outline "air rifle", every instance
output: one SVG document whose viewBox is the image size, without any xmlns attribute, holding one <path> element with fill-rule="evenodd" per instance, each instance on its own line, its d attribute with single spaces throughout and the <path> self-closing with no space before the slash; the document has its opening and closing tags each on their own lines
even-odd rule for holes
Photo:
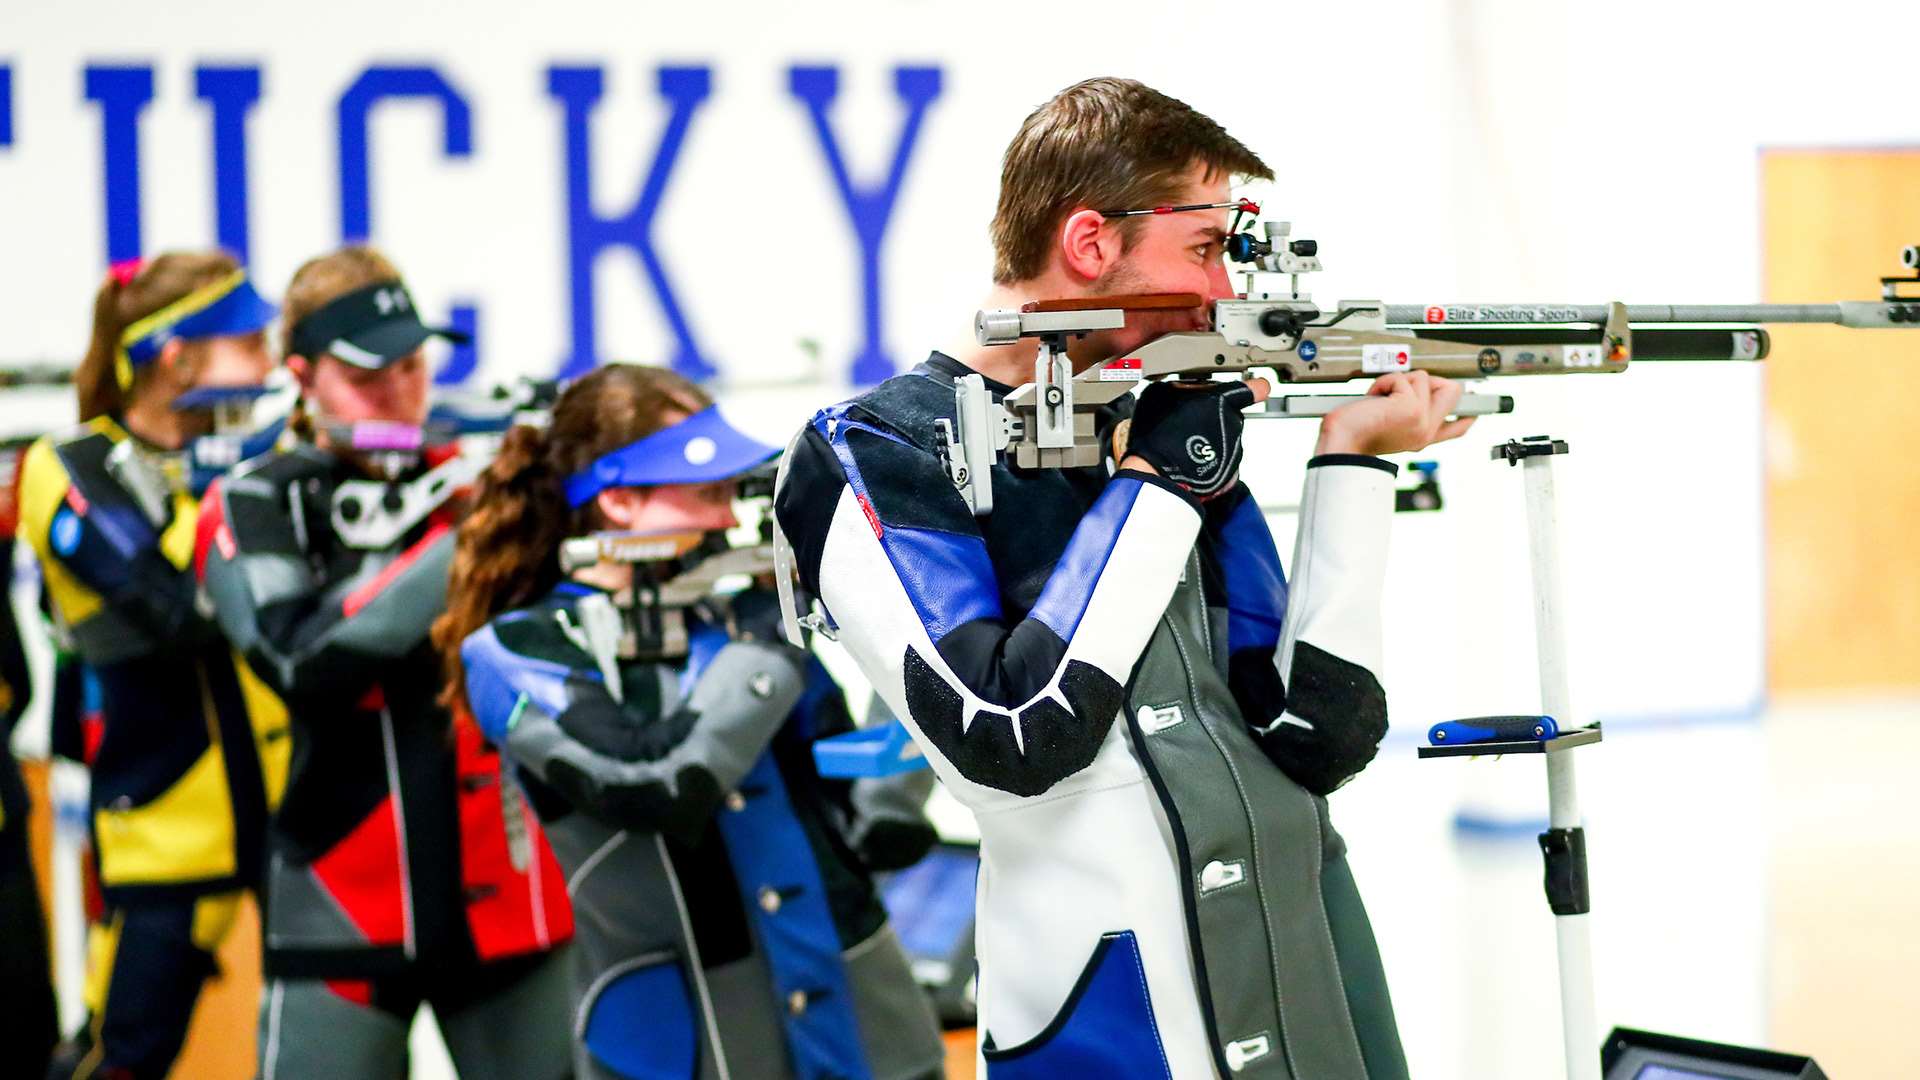
<svg viewBox="0 0 1920 1080">
<path fill-rule="evenodd" d="M 1292 238 L 1286 222 L 1265 222 L 1263 240 L 1246 231 L 1228 238 L 1227 258 L 1248 267 L 1245 294 L 1213 303 L 1210 331 L 1168 333 L 1076 375 L 1067 358 L 1068 341 L 1092 332 L 1122 328 L 1130 312 L 1194 310 L 1205 303 L 1195 294 L 1156 294 L 1036 301 L 1016 310 L 982 310 L 976 317 L 976 337 L 982 345 L 1006 345 L 1028 337 L 1039 340 L 1034 379 L 995 401 L 978 374 L 955 380 L 956 418 L 935 420 L 937 441 L 948 474 L 977 516 L 992 512 L 991 468 L 1003 453 L 1022 469 L 1096 465 L 1103 452 L 1095 432 L 1096 411 L 1150 379 L 1266 375 L 1275 385 L 1336 383 L 1417 369 L 1460 381 L 1500 376 L 1623 372 L 1631 361 L 1762 361 L 1771 346 L 1764 324 L 1819 323 L 1855 328 L 1920 330 L 1920 246 L 1907 246 L 1900 257 L 1910 276 L 1882 278 L 1879 301 L 1755 305 L 1499 304 L 1394 305 L 1373 301 L 1343 301 L 1325 310 L 1300 288 L 1302 276 L 1322 269 L 1316 241 Z M 1318 417 L 1353 399 L 1351 395 L 1275 395 L 1247 412 L 1250 417 Z M 1456 416 L 1512 412 L 1511 397 L 1470 392 L 1462 397 Z"/>
<path fill-rule="evenodd" d="M 991 470 L 1004 453 L 1020 468 L 1081 467 L 1098 464 L 1104 451 L 1095 430 L 1096 412 L 1149 379 L 1267 376 L 1275 385 L 1340 383 L 1413 369 L 1463 381 L 1499 376 L 1625 372 L 1630 361 L 1759 361 L 1770 352 L 1766 324 L 1828 324 L 1861 329 L 1920 329 L 1920 244 L 1904 248 L 1899 257 L 1909 276 L 1882 277 L 1879 301 L 1755 305 L 1499 304 L 1394 305 L 1373 301 L 1344 301 L 1325 311 L 1300 289 L 1300 277 L 1322 269 L 1316 241 L 1292 238 L 1288 222 L 1265 222 L 1263 240 L 1246 231 L 1229 237 L 1225 252 L 1231 261 L 1250 266 L 1244 295 L 1212 304 L 1212 330 L 1165 334 L 1076 375 L 1067 357 L 1067 342 L 1089 333 L 1122 328 L 1129 312 L 1194 310 L 1206 302 L 1196 294 L 1148 294 L 1031 302 L 1017 310 L 980 310 L 975 335 L 981 345 L 1006 345 L 1028 337 L 1040 340 L 1034 379 L 995 401 L 978 374 L 955 379 L 955 418 L 935 420 L 936 445 L 950 478 L 977 516 L 993 512 Z M 880 776 L 921 765 L 899 724 L 824 740 L 815 748 L 823 776 Z M 1353 394 L 1272 395 L 1246 415 L 1271 418 L 1319 417 L 1354 399 Z M 1463 394 L 1455 416 L 1511 413 L 1511 396 Z M 800 613 L 805 602 L 783 596 L 792 640 L 802 626 L 822 631 L 828 624 L 819 612 Z"/>
</svg>

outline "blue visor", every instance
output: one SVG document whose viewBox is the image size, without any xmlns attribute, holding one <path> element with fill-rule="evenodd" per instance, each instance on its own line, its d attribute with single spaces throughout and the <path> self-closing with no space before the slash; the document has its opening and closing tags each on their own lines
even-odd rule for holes
<svg viewBox="0 0 1920 1080">
<path fill-rule="evenodd" d="M 682 421 L 603 456 L 567 480 L 566 494 L 571 507 L 579 508 L 607 488 L 712 482 L 736 476 L 775 457 L 780 450 L 751 438 L 729 425 L 713 405 Z"/>
<path fill-rule="evenodd" d="M 157 358 L 167 342 L 176 339 L 188 341 L 251 334 L 264 330 L 277 315 L 277 308 L 258 294 L 243 271 L 236 271 L 233 275 L 135 323 L 122 343 L 131 367 L 140 367 Z"/>
</svg>

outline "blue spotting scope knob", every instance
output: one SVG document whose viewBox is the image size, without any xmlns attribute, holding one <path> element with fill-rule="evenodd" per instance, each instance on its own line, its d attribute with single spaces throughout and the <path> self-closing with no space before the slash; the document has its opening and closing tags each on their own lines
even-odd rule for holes
<svg viewBox="0 0 1920 1080">
<path fill-rule="evenodd" d="M 888 776 L 928 767 L 925 758 L 904 727 L 896 721 L 818 740 L 813 746 L 816 769 L 822 777 L 834 779 L 856 779 Z"/>
<path fill-rule="evenodd" d="M 1524 740 L 1544 741 L 1555 737 L 1560 733 L 1556 722 L 1551 716 L 1489 716 L 1441 722 L 1429 729 L 1429 743 L 1434 746 L 1442 746 Z"/>
</svg>

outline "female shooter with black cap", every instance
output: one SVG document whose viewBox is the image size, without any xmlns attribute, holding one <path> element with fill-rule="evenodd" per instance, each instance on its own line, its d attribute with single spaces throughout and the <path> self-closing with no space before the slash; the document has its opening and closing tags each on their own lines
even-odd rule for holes
<svg viewBox="0 0 1920 1080">
<path fill-rule="evenodd" d="M 847 785 L 823 781 L 813 766 L 813 740 L 850 728 L 840 694 L 816 659 L 780 641 L 772 595 L 754 588 L 725 600 L 710 595 L 717 569 L 764 571 L 755 550 L 725 547 L 739 477 L 777 453 L 732 428 L 697 387 L 665 369 L 613 364 L 586 375 L 559 396 L 548 432 L 524 424 L 510 432 L 462 528 L 447 616 L 434 629 L 451 671 L 449 695 L 469 702 L 479 726 L 519 764 L 567 870 L 582 928 L 574 974 L 577 1080 L 621 1077 L 902 1078 L 940 1075 L 943 1057 L 934 1019 L 879 905 L 867 870 L 896 868 L 923 855 L 932 833 L 904 852 L 844 838 L 875 833 L 847 826 L 860 801 Z"/>
<path fill-rule="evenodd" d="M 252 398 L 271 367 L 263 335 L 276 310 L 255 292 L 237 261 L 222 252 L 179 252 L 115 266 L 98 292 L 89 350 L 75 373 L 81 424 L 37 441 L 26 454 L 22 472 L 21 528 L 40 561 L 54 622 L 98 677 L 105 723 L 90 777 L 90 821 L 106 912 L 93 931 L 85 993 L 90 1025 L 57 1058 L 53 1076 L 162 1077 L 179 1053 L 202 982 L 214 971 L 214 953 L 234 922 L 241 891 L 257 883 L 261 829 L 286 764 L 285 711 L 235 660 L 213 624 L 196 610 L 191 558 L 198 508 L 189 447 L 212 432 L 212 417 L 194 402 Z"/>
<path fill-rule="evenodd" d="M 440 667 L 428 641 L 429 625 L 444 605 L 460 492 L 481 467 L 472 456 L 423 444 L 429 379 L 422 344 L 450 332 L 424 327 L 395 267 L 372 249 L 351 247 L 309 261 L 297 271 L 285 297 L 286 361 L 304 395 L 293 427 L 307 438 L 240 466 L 208 493 L 198 545 L 203 583 L 223 631 L 291 712 L 294 755 L 285 798 L 269 830 L 260 1067 L 264 1077 L 404 1077 L 409 1025 L 420 1004 L 429 1002 L 461 1077 L 537 1080 L 567 1075 L 566 975 L 558 950 L 572 935 L 565 883 L 540 827 L 471 723 L 439 705 Z"/>
</svg>

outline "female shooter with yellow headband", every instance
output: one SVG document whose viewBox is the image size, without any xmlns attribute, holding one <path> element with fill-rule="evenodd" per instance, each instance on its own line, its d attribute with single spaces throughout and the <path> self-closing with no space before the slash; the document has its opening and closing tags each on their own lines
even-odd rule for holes
<svg viewBox="0 0 1920 1080">
<path fill-rule="evenodd" d="M 163 1077 L 179 1051 L 202 983 L 214 970 L 214 952 L 232 925 L 241 890 L 256 881 L 263 823 L 286 762 L 285 715 L 278 702 L 236 660 L 215 626 L 197 611 L 191 560 L 198 514 L 187 448 L 213 428 L 211 402 L 250 401 L 271 367 L 263 334 L 276 309 L 257 295 L 237 261 L 222 253 L 182 253 L 115 267 L 97 295 L 91 343 L 75 375 L 81 424 L 38 440 L 26 454 L 21 483 L 21 528 L 39 559 L 56 627 L 99 676 L 105 733 L 91 766 L 90 823 L 106 911 L 91 940 L 87 986 L 88 1028 L 61 1056 L 54 1076 Z"/>
</svg>

